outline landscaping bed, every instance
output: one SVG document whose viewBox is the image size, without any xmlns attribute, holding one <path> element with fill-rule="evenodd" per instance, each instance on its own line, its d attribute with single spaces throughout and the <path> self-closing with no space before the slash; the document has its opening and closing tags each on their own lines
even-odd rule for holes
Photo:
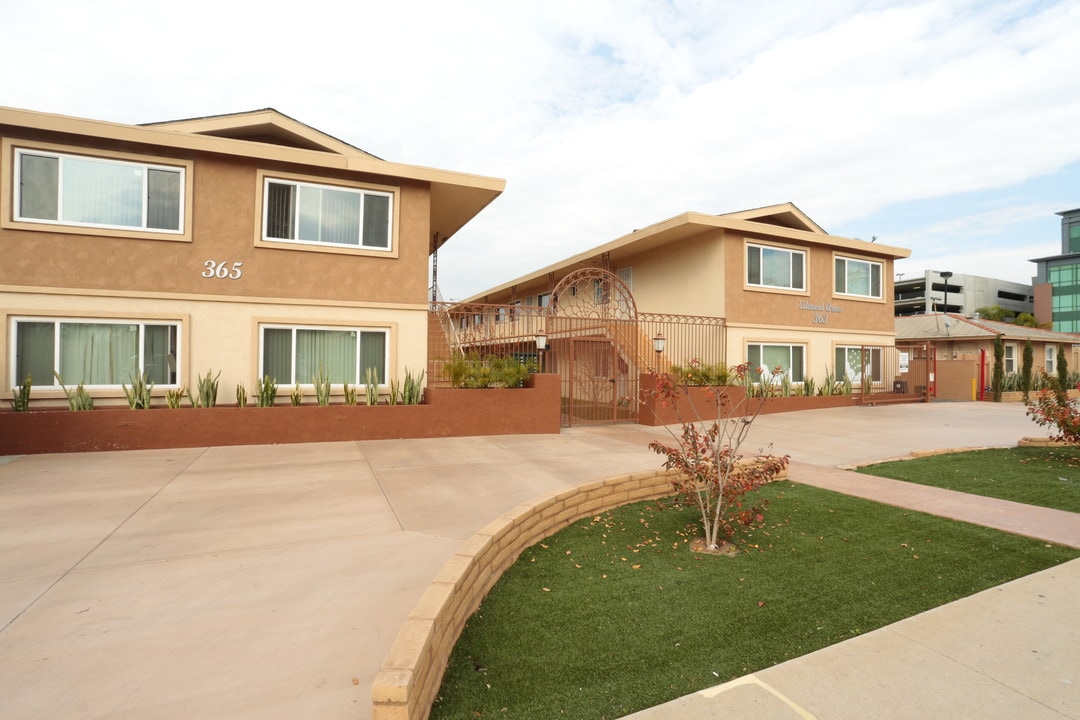
<svg viewBox="0 0 1080 720">
<path fill-rule="evenodd" d="M 554 375 L 534 375 L 528 387 L 481 389 L 427 388 L 423 405 L 314 405 L 261 407 L 166 408 L 157 406 L 149 409 L 105 408 L 74 412 L 62 408 L 25 412 L 0 411 L 0 455 L 241 445 L 512 434 L 559 433 L 559 377 Z"/>
</svg>

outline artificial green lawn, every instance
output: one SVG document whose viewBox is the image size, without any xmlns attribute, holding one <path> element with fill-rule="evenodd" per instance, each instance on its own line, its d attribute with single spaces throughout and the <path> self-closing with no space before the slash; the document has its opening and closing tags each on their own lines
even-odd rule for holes
<svg viewBox="0 0 1080 720">
<path fill-rule="evenodd" d="M 771 500 L 764 525 L 736 538 L 745 551 L 731 558 L 693 554 L 688 547 L 698 532 L 696 510 L 650 503 L 633 504 L 577 523 L 523 552 L 517 563 L 505 573 L 467 625 L 453 653 L 431 718 L 615 718 L 770 666 L 1080 555 L 1078 551 L 782 481 L 759 491 Z"/>
<path fill-rule="evenodd" d="M 857 469 L 862 473 L 1045 507 L 1080 513 L 1080 448 L 1072 447 L 1049 448 L 1015 447 L 948 454 L 870 465 Z"/>
</svg>

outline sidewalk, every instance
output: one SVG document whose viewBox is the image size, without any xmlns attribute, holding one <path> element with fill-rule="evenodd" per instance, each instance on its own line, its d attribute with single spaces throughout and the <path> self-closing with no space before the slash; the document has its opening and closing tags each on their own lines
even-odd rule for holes
<svg viewBox="0 0 1080 720">
<path fill-rule="evenodd" d="M 665 431 L 630 425 L 566 429 L 561 434 L 127 452 L 0 458 L 0 682 L 4 718 L 368 718 L 370 684 L 406 614 L 454 550 L 492 517 L 536 496 L 596 480 L 658 467 L 660 458 L 646 447 Z M 1075 704 L 1080 681 L 1080 632 L 1075 614 L 1080 567 L 1076 561 L 757 674 L 751 684 L 686 698 L 688 719 L 727 716 L 726 701 L 748 697 L 751 705 L 734 705 L 734 717 L 786 717 L 769 711 L 775 691 L 823 717 L 971 717 L 965 704 L 947 705 L 941 713 L 895 712 L 889 693 L 920 695 L 905 688 L 925 675 L 927 659 L 908 646 L 902 654 L 866 639 L 883 633 L 894 646 L 901 636 L 933 656 L 954 657 L 966 668 L 978 668 L 973 653 L 992 665 L 1012 654 L 1030 661 L 1034 649 L 1041 675 L 1019 673 L 1010 686 L 1056 713 L 1045 717 L 1080 717 Z M 750 441 L 793 456 L 792 480 L 863 478 L 834 468 L 929 449 L 1013 445 L 1034 428 L 1019 405 L 944 403 L 825 410 L 759 417 Z M 986 698 L 1000 676 L 984 672 L 946 676 L 938 668 L 930 681 L 955 677 L 947 697 Z M 833 678 L 832 705 L 814 703 Z M 1079 518 L 1068 516 L 1065 532 L 1075 531 Z M 1044 717 L 1024 710 L 1010 717 Z M 949 609 L 969 602 L 954 618 Z"/>
</svg>

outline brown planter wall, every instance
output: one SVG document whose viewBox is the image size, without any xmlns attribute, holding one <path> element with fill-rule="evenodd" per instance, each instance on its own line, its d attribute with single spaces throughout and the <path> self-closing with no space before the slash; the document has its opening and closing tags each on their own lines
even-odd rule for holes
<svg viewBox="0 0 1080 720">
<path fill-rule="evenodd" d="M 558 375 L 534 375 L 532 387 L 517 389 L 427 389 L 423 406 L 280 406 L 271 408 L 231 407 L 134 410 L 126 409 L 99 409 L 88 411 L 48 410 L 24 413 L 0 412 L 0 455 L 217 446 L 488 435 L 560 433 L 560 384 Z"/>
<path fill-rule="evenodd" d="M 857 405 L 860 398 L 856 395 L 835 395 L 829 396 L 795 397 L 779 397 L 767 398 L 760 412 L 765 414 L 837 407 L 845 407 Z M 668 425 L 681 422 L 675 408 L 669 405 L 665 407 L 660 399 L 648 391 L 656 387 L 656 375 L 644 374 L 639 377 L 642 395 L 638 418 L 639 424 L 650 426 Z M 711 419 L 715 417 L 715 401 L 708 398 L 708 387 L 689 387 L 684 390 L 688 395 L 688 400 L 680 398 L 680 409 L 685 420 Z M 757 400 L 746 403 L 745 389 L 740 386 L 726 386 L 724 390 L 728 398 L 727 407 L 735 409 L 741 415 L 748 409 L 755 409 Z"/>
</svg>

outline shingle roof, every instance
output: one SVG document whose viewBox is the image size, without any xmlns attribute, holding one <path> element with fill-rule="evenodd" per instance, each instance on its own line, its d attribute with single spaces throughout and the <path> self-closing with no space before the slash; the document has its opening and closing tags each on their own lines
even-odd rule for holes
<svg viewBox="0 0 1080 720">
<path fill-rule="evenodd" d="M 947 313 L 929 313 L 931 314 L 895 317 L 896 340 L 963 338 L 992 338 L 1001 334 L 1005 339 L 1018 340 L 1027 340 L 1058 343 L 1080 343 L 1080 334 L 1065 333 L 1002 322 L 970 318 L 957 314 Z"/>
</svg>

